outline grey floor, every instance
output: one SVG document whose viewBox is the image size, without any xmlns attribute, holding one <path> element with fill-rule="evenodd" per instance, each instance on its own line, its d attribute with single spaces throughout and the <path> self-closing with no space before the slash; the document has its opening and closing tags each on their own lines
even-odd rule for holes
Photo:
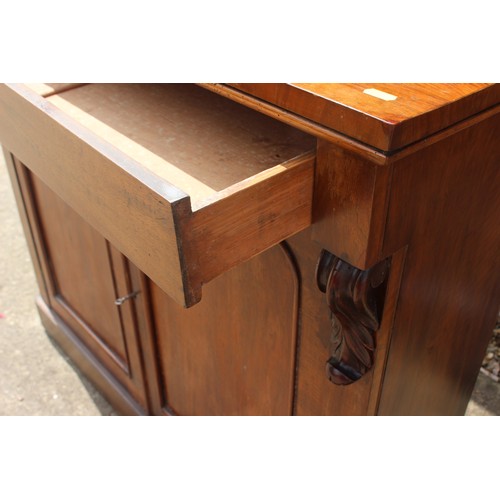
<svg viewBox="0 0 500 500">
<path fill-rule="evenodd" d="M 40 322 L 34 303 L 37 287 L 33 270 L 3 157 L 0 152 L 0 219 L 2 228 L 0 250 L 0 415 L 20 416 L 25 415 L 70 416 L 115 415 L 112 408 L 58 348 L 49 340 Z M 500 384 L 494 382 L 484 375 L 480 375 L 474 393 L 467 410 L 467 415 L 500 415 Z"/>
</svg>

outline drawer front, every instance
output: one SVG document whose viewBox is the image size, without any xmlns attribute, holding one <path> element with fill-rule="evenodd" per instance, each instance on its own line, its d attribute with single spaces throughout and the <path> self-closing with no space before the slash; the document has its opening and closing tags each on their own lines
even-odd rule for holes
<svg viewBox="0 0 500 500">
<path fill-rule="evenodd" d="M 177 302 L 185 306 L 192 305 L 201 299 L 201 286 L 223 272 L 310 225 L 314 168 L 314 140 L 304 134 L 293 141 L 293 152 L 278 158 L 270 168 L 268 162 L 262 170 L 192 203 L 193 193 L 186 193 L 186 183 L 179 189 L 175 179 L 182 177 L 181 165 L 170 165 L 163 177 L 147 164 L 154 155 L 147 155 L 153 148 L 141 148 L 141 155 L 135 156 L 129 146 L 132 141 L 119 132 L 104 138 L 93 118 L 87 123 L 37 94 L 26 86 L 17 84 L 0 86 L 0 142 L 49 187 Z M 288 131 L 271 131 L 267 137 L 260 130 L 270 130 L 275 125 L 259 121 L 270 119 L 247 109 L 225 109 L 224 99 L 203 89 L 196 89 L 194 101 L 197 107 L 207 102 L 208 114 L 203 129 L 210 129 L 213 114 L 213 129 L 222 121 L 224 138 L 231 134 L 231 120 L 235 120 L 234 131 L 242 124 L 254 127 L 244 133 L 245 140 L 231 145 L 234 151 L 251 147 L 257 159 L 267 152 L 274 138 L 286 136 Z M 152 89 L 157 93 L 148 98 L 150 107 L 163 106 L 163 91 L 166 99 L 171 93 L 167 87 Z M 196 126 L 196 120 L 181 115 L 183 108 L 165 119 L 170 122 L 187 123 L 186 130 Z M 190 142 L 183 143 L 177 138 L 183 162 L 190 163 Z M 113 103 L 106 93 L 122 92 L 123 88 L 109 86 L 101 90 L 102 102 Z M 148 123 L 149 118 L 136 115 L 118 119 Z M 221 146 L 216 142 L 206 156 L 216 155 Z M 132 89 L 140 96 L 151 89 L 144 87 Z M 76 88 L 62 93 L 61 97 L 69 96 L 82 90 Z M 124 104 L 118 99 L 121 112 Z M 88 108 L 83 115 L 90 116 Z M 195 134 L 192 143 L 198 142 Z"/>
</svg>

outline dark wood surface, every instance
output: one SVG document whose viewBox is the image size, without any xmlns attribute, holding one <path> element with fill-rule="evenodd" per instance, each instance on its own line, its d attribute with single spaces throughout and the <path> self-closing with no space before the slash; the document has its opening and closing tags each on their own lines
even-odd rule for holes
<svg viewBox="0 0 500 500">
<path fill-rule="evenodd" d="M 335 384 L 344 385 L 356 382 L 372 367 L 375 348 L 374 333 L 379 330 L 384 307 L 386 284 L 390 267 L 390 259 L 385 260 L 371 268 L 363 271 L 347 263 L 324 249 L 319 257 L 317 271 L 317 283 L 319 288 L 326 296 L 326 300 L 331 313 L 330 355 L 326 363 L 326 369 L 329 380 Z"/>
<path fill-rule="evenodd" d="M 437 83 L 399 84 L 368 83 L 358 84 L 335 84 L 331 83 L 297 84 L 239 84 L 231 83 L 230 86 L 239 90 L 285 109 L 384 151 L 392 151 L 417 141 L 498 103 L 500 99 L 500 84 L 441 84 Z M 365 94 L 364 90 L 373 88 L 395 96 L 395 100 L 388 101 Z"/>
<path fill-rule="evenodd" d="M 119 414 L 129 416 L 141 416 L 150 413 L 134 399 L 129 388 L 122 385 L 116 377 L 110 372 L 96 355 L 88 348 L 68 325 L 39 297 L 35 302 L 43 325 L 49 335 L 104 396 L 107 400 Z"/>
<path fill-rule="evenodd" d="M 500 196 L 500 113 L 400 161 L 395 163 L 384 245 L 385 252 L 393 252 L 395 248 L 407 245 L 407 257 L 396 319 L 382 394 L 380 414 L 463 414 L 473 388 L 494 324 L 500 301 L 500 281 L 498 277 L 498 258 L 500 247 Z"/>
<path fill-rule="evenodd" d="M 311 221 L 315 159 L 315 153 L 309 153 L 276 167 L 275 172 L 268 172 L 254 177 L 247 182 L 238 183 L 234 193 L 224 192 L 224 196 L 218 200 L 211 200 L 210 204 L 194 213 L 192 218 L 180 230 L 184 240 L 192 241 L 192 247 L 185 247 L 187 267 L 196 269 L 198 283 L 207 283 L 224 271 L 258 254 L 264 250 L 309 226 Z"/>
<path fill-rule="evenodd" d="M 206 286 L 203 299 L 197 306 L 186 310 L 180 307 L 153 283 L 149 281 L 154 342 L 154 351 L 159 361 L 160 378 L 156 403 L 157 413 L 160 409 L 180 415 L 288 415 L 292 414 L 295 368 L 295 361 L 298 309 L 298 279 L 294 265 L 285 249 L 279 245 L 225 273 Z"/>
<path fill-rule="evenodd" d="M 387 207 L 390 190 L 392 171 L 392 164 L 375 164 L 355 152 L 347 151 L 321 139 L 318 144 L 313 210 L 313 238 L 335 255 L 361 269 L 367 269 L 377 264 L 382 258 L 382 246 Z"/>
<path fill-rule="evenodd" d="M 42 247 L 39 237 L 39 232 L 34 230 L 36 226 L 35 222 L 36 218 L 36 208 L 34 204 L 32 196 L 28 195 L 31 191 L 31 185 L 29 171 L 24 168 L 19 168 L 20 164 L 10 152 L 5 149 L 3 149 L 5 159 L 16 201 L 17 206 L 28 248 L 33 265 L 40 295 L 47 305 L 49 302 L 49 292 L 45 278 L 47 271 L 47 261 L 44 256 L 39 254 L 38 249 Z M 32 229 L 32 220 L 33 224 L 34 229 Z"/>
<path fill-rule="evenodd" d="M 201 285 L 227 269 L 251 257 L 310 225 L 314 160 L 314 138 L 193 85 L 179 86 L 86 85 L 43 99 L 26 86 L 0 86 L 0 135 L 4 144 L 46 184 L 120 251 L 182 305 L 191 306 L 201 299 Z M 204 232 L 212 233 L 216 259 L 203 260 Z M 174 122 L 176 134 L 167 132 Z"/>
<path fill-rule="evenodd" d="M 397 303 L 402 270 L 405 258 L 405 250 L 398 252 L 391 258 L 391 270 L 388 279 L 385 297 L 384 312 L 382 316 L 379 330 L 375 334 L 375 348 L 372 368 L 359 380 L 353 384 L 346 386 L 333 385 L 328 379 L 325 372 L 325 363 L 330 357 L 331 314 L 325 295 L 317 286 L 316 273 L 317 264 L 323 248 L 312 239 L 312 227 L 289 239 L 288 243 L 300 273 L 300 324 L 297 360 L 297 369 L 295 415 L 373 415 L 377 413 L 379 393 L 383 380 L 383 374 Z"/>
<path fill-rule="evenodd" d="M 58 109 L 32 96 L 47 89 L 31 90 L 30 98 L 18 101 L 9 90 L 0 89 L 0 113 L 7 117 L 0 125 L 0 139 L 6 141 L 8 165 L 40 286 L 39 310 L 48 331 L 122 413 L 166 415 L 377 415 L 464 414 L 500 304 L 497 256 L 500 248 L 499 207 L 500 169 L 498 87 L 479 84 L 372 86 L 399 96 L 397 100 L 373 104 L 359 86 L 274 86 L 268 102 L 231 87 L 209 84 L 206 88 L 316 136 L 318 149 L 226 185 L 223 174 L 218 190 L 201 196 L 193 212 L 188 196 L 172 199 L 159 188 L 166 181 L 145 168 L 118 147 L 100 142 L 100 127 L 91 132 Z M 317 287 L 317 261 L 328 251 L 362 276 L 371 277 L 369 269 L 389 257 L 390 270 L 377 297 L 376 320 L 370 327 L 369 358 L 362 377 L 345 386 L 330 383 L 324 363 L 332 357 L 332 311 L 339 313 L 332 301 L 348 299 L 350 306 L 373 312 L 366 287 L 356 287 L 352 269 L 328 287 Z M 186 310 L 179 305 L 179 285 L 187 282 L 205 285 L 201 302 Z M 122 219 L 116 234 L 103 221 L 122 207 L 131 217 L 128 229 Z M 144 270 L 154 273 L 171 256 L 169 284 L 146 277 Z M 363 144 L 363 134 L 390 147 L 408 146 L 388 154 Z M 52 100 L 73 92 L 87 96 L 92 85 L 72 88 L 54 87 Z M 103 204 L 98 180 L 121 188 Z M 172 224 L 150 221 L 138 231 L 136 226 L 165 211 L 167 202 Z M 349 139 L 329 123 L 330 119 L 356 128 Z M 10 155 L 9 148 L 22 152 L 30 171 Z M 136 252 L 125 252 L 112 239 L 117 234 Z M 39 137 L 36 143 L 26 144 L 23 132 Z M 113 300 L 135 293 L 119 307 Z M 135 199 L 119 197 L 122 187 Z M 184 133 L 179 135 L 182 152 L 187 140 Z M 85 113 L 95 111 L 85 97 Z M 146 122 L 135 130 L 148 135 Z M 137 255 L 148 255 L 149 269 Z M 347 313 L 344 323 L 350 328 L 351 316 Z M 291 102 L 292 90 L 301 94 Z M 305 106 L 310 114 L 296 114 Z M 90 176 L 87 161 L 96 169 Z M 143 144 L 149 156 L 154 148 Z M 68 171 L 68 159 L 76 170 Z"/>
<path fill-rule="evenodd" d="M 54 323 L 63 322 L 105 368 L 143 408 L 147 407 L 139 348 L 136 337 L 137 332 L 132 310 L 133 301 L 116 306 L 114 300 L 130 292 L 126 263 L 122 255 L 115 249 L 94 229 L 37 178 L 28 174 L 28 191 L 24 192 L 24 199 L 30 199 L 36 214 L 31 220 L 31 231 L 37 234 L 37 252 L 44 262 L 42 273 L 48 292 L 47 304 L 59 318 Z M 23 166 L 18 163 L 17 168 L 21 176 L 25 175 Z"/>
<path fill-rule="evenodd" d="M 0 133 L 3 144 L 60 197 L 88 221 L 97 231 L 149 274 L 156 272 L 158 282 L 181 301 L 184 297 L 183 280 L 176 239 L 171 236 L 176 233 L 171 205 L 185 205 L 189 211 L 189 200 L 186 195 L 172 186 L 167 186 L 145 168 L 128 157 L 73 120 L 45 100 L 23 87 L 0 86 Z M 136 241 L 148 242 L 147 253 Z M 162 268 L 157 267 L 157 262 L 166 262 Z"/>
</svg>

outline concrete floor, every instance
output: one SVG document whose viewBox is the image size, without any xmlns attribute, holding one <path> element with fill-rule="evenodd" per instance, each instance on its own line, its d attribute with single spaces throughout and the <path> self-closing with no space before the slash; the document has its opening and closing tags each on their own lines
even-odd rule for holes
<svg viewBox="0 0 500 500">
<path fill-rule="evenodd" d="M 34 298 L 37 293 L 37 285 L 13 195 L 9 177 L 0 152 L 0 218 L 2 225 L 0 252 L 0 415 L 20 416 L 25 415 L 64 415 L 68 416 L 115 415 L 112 408 L 62 352 L 50 341 L 41 324 L 34 303 Z M 500 385 L 481 374 L 467 411 L 467 415 L 500 415 Z"/>
</svg>

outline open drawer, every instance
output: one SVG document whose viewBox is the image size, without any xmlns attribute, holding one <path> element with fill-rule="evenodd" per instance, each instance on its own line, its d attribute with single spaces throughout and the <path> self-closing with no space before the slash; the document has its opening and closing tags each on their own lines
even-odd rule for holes
<svg viewBox="0 0 500 500">
<path fill-rule="evenodd" d="M 92 84 L 64 87 L 57 93 L 43 97 L 33 86 L 17 84 L 0 86 L 0 140 L 5 148 L 13 154 L 176 301 L 189 307 L 201 299 L 201 286 L 236 264 L 253 256 L 310 225 L 314 170 L 315 138 L 195 85 L 187 84 Z"/>
</svg>

